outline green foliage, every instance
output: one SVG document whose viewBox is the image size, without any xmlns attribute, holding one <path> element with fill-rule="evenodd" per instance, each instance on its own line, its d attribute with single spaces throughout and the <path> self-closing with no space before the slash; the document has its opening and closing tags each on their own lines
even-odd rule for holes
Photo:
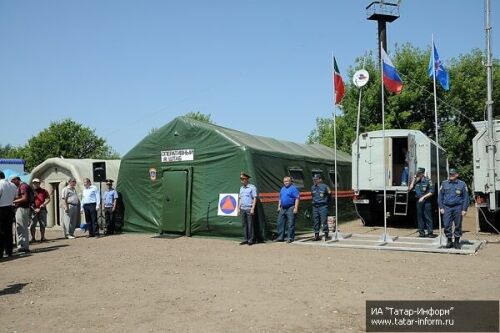
<svg viewBox="0 0 500 333">
<path fill-rule="evenodd" d="M 479 50 L 472 50 L 469 54 L 463 55 L 444 64 L 450 75 L 450 89 L 447 93 L 437 84 L 439 142 L 447 151 L 450 165 L 460 169 L 462 178 L 470 182 L 472 175 L 472 138 L 477 134 L 471 122 L 485 119 L 486 84 L 485 55 Z M 424 51 L 405 43 L 402 47 L 397 47 L 391 57 L 404 83 L 403 91 L 400 95 L 391 94 L 385 91 L 385 128 L 402 128 L 419 130 L 435 140 L 433 81 L 427 74 L 430 52 L 430 47 Z M 364 68 L 370 73 L 370 81 L 362 90 L 360 125 L 360 133 L 381 129 L 382 117 L 380 98 L 381 94 L 381 80 L 378 62 L 374 54 L 369 54 L 366 59 Z M 341 114 L 337 116 L 337 145 L 340 150 L 351 152 L 351 147 L 356 135 L 356 125 L 359 91 L 345 76 L 346 93 L 342 102 Z M 320 143 L 333 147 L 333 118 L 316 118 L 316 127 L 307 138 L 308 143 Z M 493 69 L 493 101 L 500 101 L 500 63 L 495 59 Z M 363 57 L 356 59 L 354 67 L 350 69 L 347 77 L 351 78 L 356 70 L 363 67 Z"/>
<path fill-rule="evenodd" d="M 189 112 L 184 115 L 186 117 L 194 119 L 200 121 L 212 124 L 216 124 L 211 120 L 211 114 L 204 114 L 198 111 L 196 112 Z"/>
<path fill-rule="evenodd" d="M 2 145 L 0 145 L 0 158 L 18 158 L 22 155 L 21 154 L 22 147 L 13 147 L 12 145 L 8 144 L 4 146 Z"/>
<path fill-rule="evenodd" d="M 29 139 L 27 144 L 22 150 L 21 157 L 26 160 L 26 168 L 30 170 L 47 159 L 53 157 L 60 157 L 81 159 L 85 158 L 106 159 L 112 159 L 119 158 L 119 155 L 113 151 L 111 147 L 107 145 L 105 140 L 97 136 L 94 130 L 77 123 L 69 118 L 60 122 L 52 122 L 47 129 L 42 130 L 39 134 Z"/>
</svg>

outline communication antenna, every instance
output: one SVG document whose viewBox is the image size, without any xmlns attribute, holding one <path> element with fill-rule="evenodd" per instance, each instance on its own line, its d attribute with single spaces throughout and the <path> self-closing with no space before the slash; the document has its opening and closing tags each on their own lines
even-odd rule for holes
<svg viewBox="0 0 500 333">
<path fill-rule="evenodd" d="M 486 65 L 487 75 L 487 123 L 488 143 L 487 147 L 488 157 L 488 177 L 489 201 L 490 209 L 497 209 L 496 187 L 495 158 L 496 160 L 495 154 L 499 154 L 496 151 L 496 142 L 493 115 L 493 104 L 492 91 L 493 87 L 492 80 L 492 64 L 491 37 L 491 30 L 490 17 L 491 13 L 490 6 L 490 0 L 485 0 L 486 14 L 485 13 L 486 36 L 486 51 L 487 61 Z"/>
<path fill-rule="evenodd" d="M 395 21 L 399 16 L 399 6 L 401 1 L 396 1 L 396 2 L 380 0 L 371 2 L 366 8 L 367 18 L 369 20 L 374 20 L 378 22 L 378 55 L 380 61 L 381 54 L 380 45 L 382 44 L 384 49 L 387 51 L 387 27 L 386 23 Z"/>
</svg>

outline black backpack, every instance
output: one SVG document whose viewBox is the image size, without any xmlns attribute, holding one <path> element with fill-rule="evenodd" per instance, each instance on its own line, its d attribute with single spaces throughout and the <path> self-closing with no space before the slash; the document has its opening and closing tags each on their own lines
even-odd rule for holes
<svg viewBox="0 0 500 333">
<path fill-rule="evenodd" d="M 28 185 L 28 202 L 29 206 L 33 206 L 35 203 L 35 195 L 34 191 L 32 187 Z"/>
</svg>

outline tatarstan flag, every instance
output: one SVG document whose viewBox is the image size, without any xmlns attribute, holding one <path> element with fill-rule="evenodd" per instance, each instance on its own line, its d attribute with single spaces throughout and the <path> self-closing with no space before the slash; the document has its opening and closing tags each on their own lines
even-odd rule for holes
<svg viewBox="0 0 500 333">
<path fill-rule="evenodd" d="M 333 78 L 335 97 L 335 105 L 341 104 L 340 103 L 345 93 L 345 87 L 341 76 L 339 71 L 335 57 L 334 58 L 334 73 Z"/>
</svg>

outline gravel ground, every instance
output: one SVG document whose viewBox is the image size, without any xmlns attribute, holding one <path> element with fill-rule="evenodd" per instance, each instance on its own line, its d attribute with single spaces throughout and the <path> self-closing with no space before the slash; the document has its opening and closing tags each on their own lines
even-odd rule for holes
<svg viewBox="0 0 500 333">
<path fill-rule="evenodd" d="M 500 296 L 500 237 L 474 233 L 473 217 L 467 216 L 464 238 L 489 240 L 476 255 L 459 255 L 332 248 L 270 242 L 251 246 L 238 246 L 239 240 L 191 237 L 160 237 L 150 234 L 124 234 L 94 239 L 81 234 L 74 240 L 61 239 L 62 231 L 52 230 L 47 232 L 48 242 L 30 246 L 33 252 L 0 260 L 0 314 L 1 332 L 228 332 L 356 332 L 365 330 L 365 300 L 498 300 Z M 344 229 L 380 233 L 380 228 L 359 227 L 359 220 L 343 225 Z M 415 229 L 395 228 L 388 231 L 392 234 L 409 235 L 415 234 Z"/>
</svg>

